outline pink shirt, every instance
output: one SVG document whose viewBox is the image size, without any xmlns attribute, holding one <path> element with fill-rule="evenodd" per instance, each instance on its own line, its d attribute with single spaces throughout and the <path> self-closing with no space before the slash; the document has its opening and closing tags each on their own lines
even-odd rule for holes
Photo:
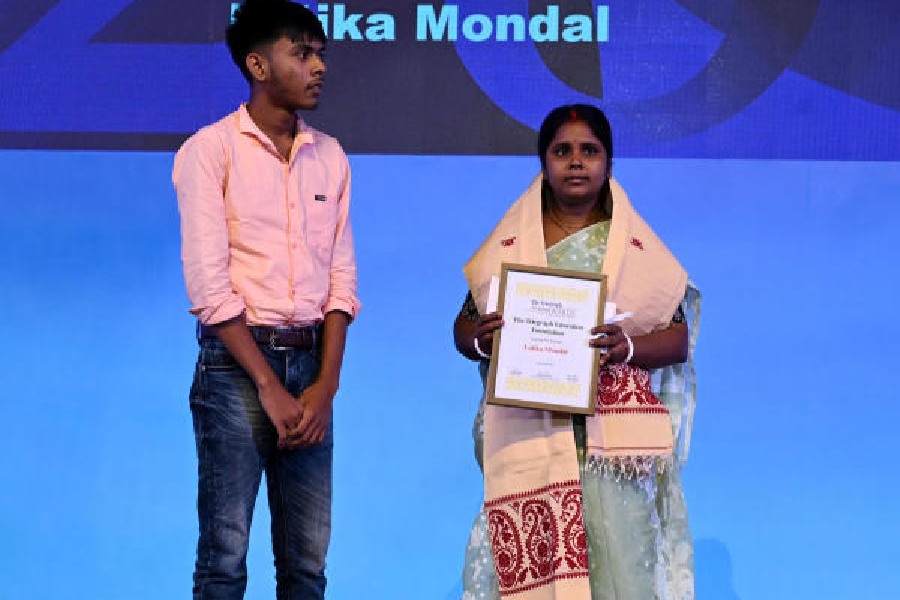
<svg viewBox="0 0 900 600">
<path fill-rule="evenodd" d="M 299 122 L 289 161 L 280 156 L 271 140 L 256 126 L 243 105 L 238 111 L 199 131 L 185 142 L 175 157 L 173 176 L 181 218 L 183 267 L 188 296 L 193 307 L 189 310 L 205 324 L 216 324 L 245 313 L 248 325 L 309 324 L 320 321 L 328 311 L 342 310 L 354 318 L 360 308 L 357 293 L 357 276 L 349 214 L 350 194 L 350 171 L 348 161 L 337 140 Z"/>
</svg>

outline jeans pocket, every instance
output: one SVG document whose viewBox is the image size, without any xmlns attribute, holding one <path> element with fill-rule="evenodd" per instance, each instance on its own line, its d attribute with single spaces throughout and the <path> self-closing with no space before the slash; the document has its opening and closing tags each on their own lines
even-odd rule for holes
<svg viewBox="0 0 900 600">
<path fill-rule="evenodd" d="M 202 372 L 221 371 L 230 371 L 242 368 L 220 340 L 204 340 L 202 344 L 198 361 L 198 367 Z"/>
<path fill-rule="evenodd" d="M 192 406 L 198 403 L 205 403 L 209 398 L 212 387 L 229 387 L 229 381 L 236 378 L 240 379 L 244 373 L 242 368 L 220 340 L 201 340 L 201 346 L 195 369 L 190 391 L 190 398 Z"/>
<path fill-rule="evenodd" d="M 189 394 L 189 399 L 192 404 L 201 397 L 204 392 L 202 380 L 202 370 L 199 358 L 198 358 L 191 383 Z"/>
</svg>

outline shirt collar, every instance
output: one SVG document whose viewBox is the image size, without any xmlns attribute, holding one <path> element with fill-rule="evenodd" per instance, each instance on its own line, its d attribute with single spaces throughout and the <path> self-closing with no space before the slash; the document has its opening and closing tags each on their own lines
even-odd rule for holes
<svg viewBox="0 0 900 600">
<path fill-rule="evenodd" d="M 272 145 L 270 138 L 260 129 L 250 116 L 245 102 L 240 107 L 237 114 L 238 126 L 239 130 L 242 134 L 246 134 L 254 136 L 265 144 Z M 313 143 L 314 139 L 312 130 L 299 115 L 296 116 L 297 122 L 297 133 L 294 143 L 295 148 L 302 145 Z"/>
</svg>

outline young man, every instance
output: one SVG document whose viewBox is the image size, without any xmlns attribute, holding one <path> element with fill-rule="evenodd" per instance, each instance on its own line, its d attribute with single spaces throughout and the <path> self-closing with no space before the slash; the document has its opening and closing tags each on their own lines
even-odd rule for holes
<svg viewBox="0 0 900 600">
<path fill-rule="evenodd" d="M 326 37 L 317 16 L 299 4 L 283 0 L 245 0 L 225 35 L 232 57 L 250 84 L 250 99 L 234 113 L 196 133 L 176 155 L 173 176 L 181 217 L 184 274 L 192 313 L 198 317 L 200 351 L 190 395 L 199 465 L 198 508 L 200 530 L 194 579 L 194 599 L 243 598 L 247 580 L 246 557 L 252 513 L 263 471 L 266 475 L 279 599 L 323 599 L 325 585 L 324 566 L 330 534 L 332 475 L 332 401 L 337 390 L 347 327 L 358 311 L 356 268 L 349 216 L 350 174 L 347 158 L 336 140 L 306 125 L 295 113 L 317 107 L 326 70 L 323 58 Z"/>
</svg>

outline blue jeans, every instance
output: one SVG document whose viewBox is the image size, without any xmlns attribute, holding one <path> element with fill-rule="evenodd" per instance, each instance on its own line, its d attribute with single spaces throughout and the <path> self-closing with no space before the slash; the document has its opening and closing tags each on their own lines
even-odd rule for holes
<svg viewBox="0 0 900 600">
<path fill-rule="evenodd" d="M 271 522 L 271 533 L 276 571 L 276 597 L 280 600 L 323 600 L 326 581 L 324 571 L 331 526 L 332 460 L 333 434 L 331 425 L 323 443 L 303 449 L 285 451 L 277 449 L 277 433 L 260 404 L 255 385 L 218 339 L 202 339 L 190 396 L 198 459 L 198 497 L 199 535 L 193 592 L 194 600 L 243 599 L 247 581 L 246 559 L 252 515 L 262 476 L 265 471 Z M 260 343 L 260 349 L 290 394 L 297 396 L 318 376 L 320 357 L 317 351 L 293 349 L 276 350 Z"/>
</svg>

